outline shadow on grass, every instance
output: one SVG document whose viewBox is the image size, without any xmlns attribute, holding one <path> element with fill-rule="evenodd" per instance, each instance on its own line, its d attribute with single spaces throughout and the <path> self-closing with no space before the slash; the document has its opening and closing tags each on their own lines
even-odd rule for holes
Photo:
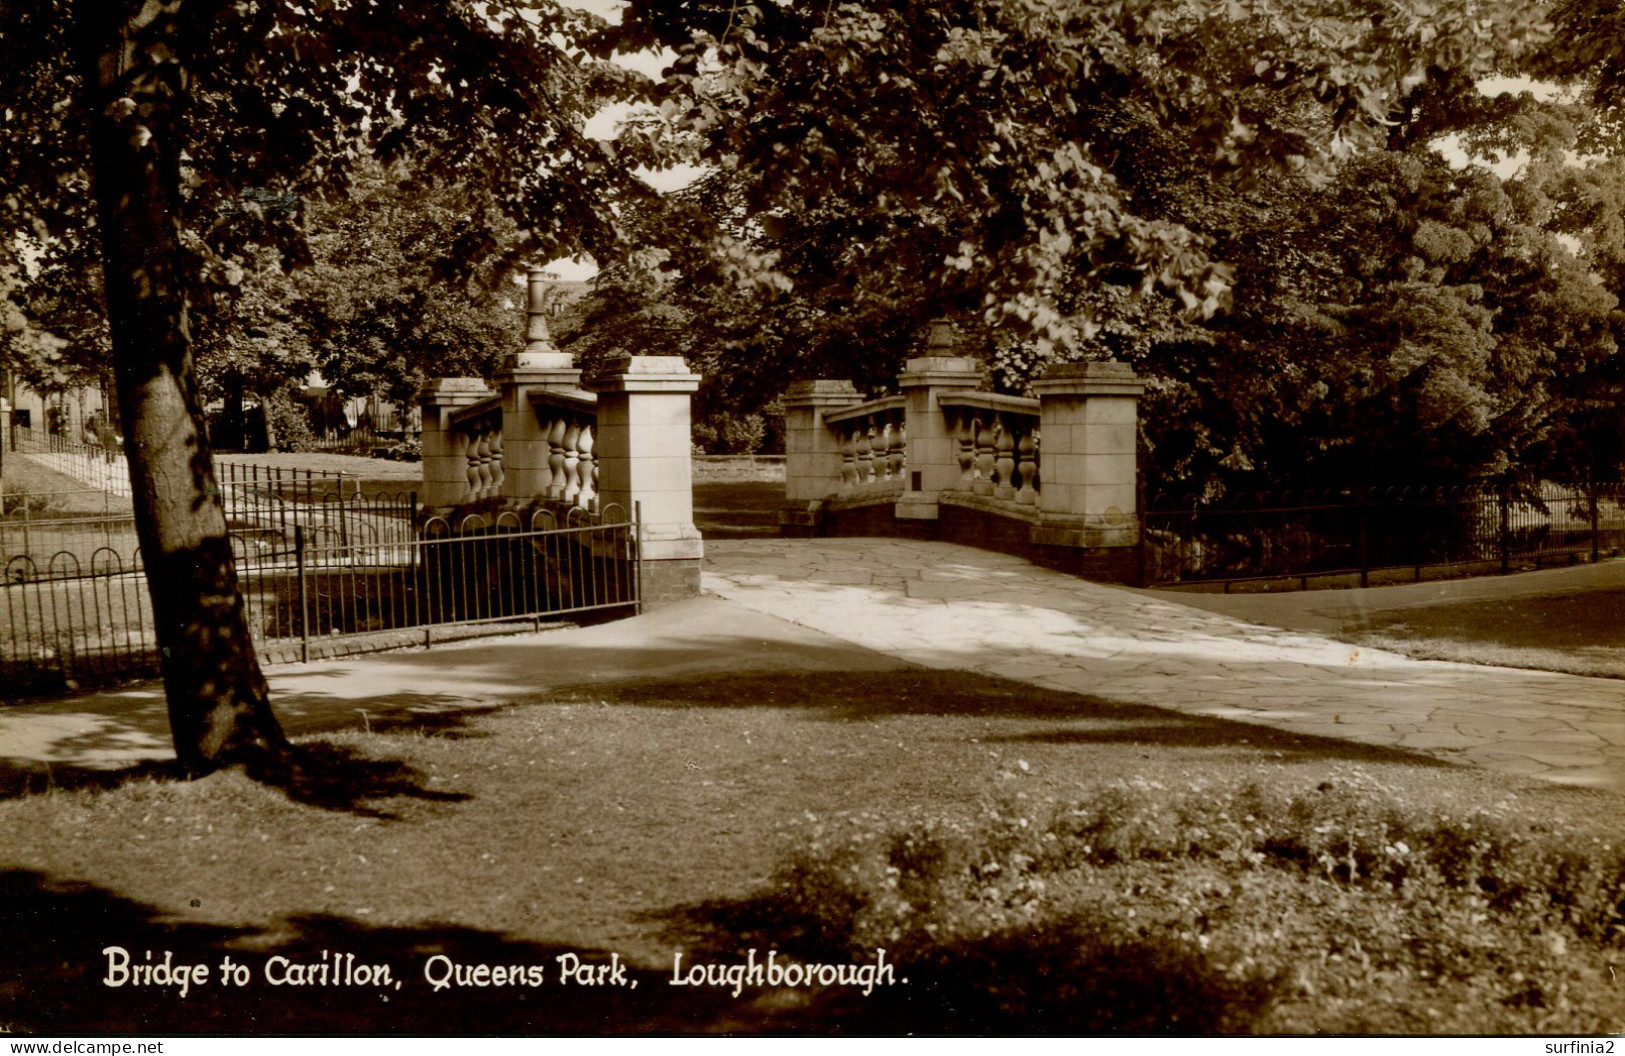
<svg viewBox="0 0 1625 1056">
<path fill-rule="evenodd" d="M 1010 1035 L 1245 1033 L 1277 999 L 1278 980 L 1254 976 L 1235 979 L 1217 970 L 1197 952 L 1170 939 L 1127 931 L 1116 922 L 1082 914 L 974 939 L 890 949 L 886 960 L 894 966 L 894 983 L 865 996 L 855 987 L 831 987 L 811 992 L 808 1000 L 786 1008 L 778 1026 L 813 1033 L 956 1035 L 982 1033 Z M 838 922 L 857 906 L 825 905 L 817 914 L 773 894 L 749 899 L 682 906 L 654 918 L 665 926 L 664 938 L 689 952 L 691 962 L 740 963 L 753 949 L 760 964 L 775 950 L 777 963 L 856 965 L 875 961 L 876 951 L 858 949 Z"/>
<path fill-rule="evenodd" d="M 343 745 L 314 741 L 294 745 L 289 756 L 256 758 L 242 765 L 245 773 L 256 782 L 282 791 L 290 800 L 307 806 L 385 820 L 395 817 L 380 804 L 393 800 L 410 799 L 457 803 L 469 799 L 466 794 L 429 789 L 422 772 L 399 760 L 372 758 Z M 56 791 L 109 790 L 137 781 L 181 781 L 186 779 L 177 762 L 143 762 L 116 769 L 100 769 L 82 766 L 53 766 L 37 763 L 0 769 L 0 798 L 17 798 Z"/>
<path fill-rule="evenodd" d="M 1165 721 L 1166 713 L 1148 709 L 1153 714 L 1131 725 L 1096 729 L 1048 729 L 1012 736 L 987 738 L 990 743 L 1038 743 L 1056 745 L 1120 744 L 1145 747 L 1194 748 L 1226 747 L 1275 752 L 1299 758 L 1319 757 L 1354 762 L 1403 764 L 1421 767 L 1452 768 L 1459 764 L 1402 749 L 1341 740 L 1216 719 Z"/>
<path fill-rule="evenodd" d="M 290 757 L 257 759 L 246 766 L 244 771 L 255 781 L 281 790 L 294 802 L 326 810 L 349 812 L 365 817 L 389 819 L 395 816 L 377 805 L 381 801 L 412 799 L 439 802 L 462 802 L 470 798 L 466 794 L 428 789 L 422 772 L 398 760 L 370 758 L 344 746 L 321 742 L 296 744 Z"/>
<path fill-rule="evenodd" d="M 561 957 L 597 966 L 614 964 L 610 949 L 566 947 L 439 921 L 382 926 L 330 914 L 297 914 L 253 930 L 180 919 L 105 888 L 22 870 L 0 873 L 0 928 L 9 940 L 0 956 L 0 1029 L 29 1033 L 507 1035 L 539 1034 L 848 1033 L 1197 1033 L 1242 1031 L 1273 998 L 1272 984 L 1227 979 L 1169 942 L 1123 935 L 1087 918 L 930 949 L 912 958 L 889 957 L 894 981 L 865 997 L 857 987 L 781 990 L 751 985 L 736 999 L 730 986 L 673 986 L 665 968 L 625 967 L 625 985 L 561 981 Z M 704 940 L 685 948 L 685 963 L 738 964 L 753 945 L 761 961 L 770 947 L 806 963 L 862 964 L 874 960 L 873 950 L 815 960 L 805 944 L 757 942 L 743 925 L 776 923 L 769 906 L 759 902 L 693 907 L 674 913 Z M 182 997 L 177 986 L 143 980 L 109 985 L 110 946 L 121 948 L 133 965 L 207 965 L 209 976 Z M 452 966 L 519 967 L 519 984 L 457 985 Z M 290 985 L 297 965 L 341 965 L 323 985 Z M 222 982 L 221 964 L 227 958 L 248 971 L 239 984 Z M 428 979 L 429 971 L 453 984 L 437 991 Z M 544 982 L 530 986 L 532 966 Z"/>
<path fill-rule="evenodd" d="M 0 958 L 0 1031 L 71 1034 L 394 1034 L 431 1035 L 685 1033 L 732 1025 L 733 999 L 711 991 L 676 991 L 648 970 L 625 972 L 638 987 L 560 983 L 559 955 L 571 953 L 587 964 L 609 964 L 610 951 L 524 941 L 474 928 L 433 922 L 388 927 L 328 914 L 298 915 L 249 930 L 168 918 L 156 908 L 95 885 L 57 881 L 43 873 L 19 870 L 0 874 L 0 932 L 8 937 Z M 155 984 L 107 986 L 110 945 L 127 950 L 132 964 L 206 965 L 209 979 L 181 997 L 178 987 Z M 543 985 L 452 986 L 436 991 L 425 978 L 425 966 L 438 956 L 460 965 L 540 967 Z M 293 975 L 284 962 L 319 966 L 342 961 L 356 980 L 358 967 L 387 966 L 387 982 L 337 983 L 310 985 L 275 984 Z M 226 957 L 249 969 L 242 985 L 222 984 L 220 966 Z"/>
</svg>

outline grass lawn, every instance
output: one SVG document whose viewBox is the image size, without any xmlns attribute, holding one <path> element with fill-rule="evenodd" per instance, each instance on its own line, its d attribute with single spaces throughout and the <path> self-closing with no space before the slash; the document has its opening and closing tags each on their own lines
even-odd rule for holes
<svg viewBox="0 0 1625 1056">
<path fill-rule="evenodd" d="M 1625 590 L 1595 590 L 1583 592 L 1442 604 L 1374 614 L 1359 629 L 1345 635 L 1356 642 L 1424 658 L 1556 671 L 1599 677 L 1625 678 Z"/>
<path fill-rule="evenodd" d="M 32 497 L 31 514 L 34 519 L 54 518 L 69 515 L 130 513 L 130 499 L 108 495 L 97 489 L 90 488 L 71 477 L 40 465 L 30 458 L 7 451 L 0 475 L 7 495 L 25 491 Z M 42 513 L 39 508 L 43 502 L 46 507 Z"/>
<path fill-rule="evenodd" d="M 157 774 L 43 776 L 0 802 L 0 1026 L 16 1031 L 383 1033 L 786 1032 L 1602 1032 L 1625 1026 L 1625 989 L 1611 981 L 1622 952 L 1625 864 L 1617 847 L 1618 797 L 1526 784 L 1410 754 L 1135 707 L 971 675 L 908 669 L 884 673 L 743 675 L 601 686 L 539 702 L 306 741 L 314 763 L 297 777 L 226 773 L 188 784 Z M 869 964 L 883 946 L 894 974 L 868 997 L 855 987 L 673 986 L 673 968 L 789 956 L 802 963 Z M 214 971 L 183 998 L 174 985 L 102 986 L 109 946 Z M 324 953 L 390 969 L 389 985 L 273 986 L 289 962 L 320 963 Z M 630 969 L 624 986 L 559 982 L 563 956 Z M 503 983 L 468 975 L 437 991 L 425 977 L 455 964 L 503 966 Z M 219 985 L 223 957 L 250 967 L 245 985 Z M 546 982 L 511 981 L 506 966 L 541 966 Z"/>
<path fill-rule="evenodd" d="M 289 470 L 309 470 L 315 472 L 340 472 L 364 480 L 382 480 L 405 483 L 421 481 L 422 469 L 420 462 L 404 462 L 325 452 L 270 452 L 258 454 L 225 454 L 217 456 L 217 462 Z"/>
</svg>

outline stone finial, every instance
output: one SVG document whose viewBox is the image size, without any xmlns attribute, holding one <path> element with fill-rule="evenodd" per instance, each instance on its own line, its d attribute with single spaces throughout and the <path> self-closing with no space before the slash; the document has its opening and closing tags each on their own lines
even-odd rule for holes
<svg viewBox="0 0 1625 1056">
<path fill-rule="evenodd" d="M 929 356 L 951 356 L 956 346 L 956 341 L 951 320 L 944 318 L 939 318 L 931 320 L 927 346 Z"/>
</svg>

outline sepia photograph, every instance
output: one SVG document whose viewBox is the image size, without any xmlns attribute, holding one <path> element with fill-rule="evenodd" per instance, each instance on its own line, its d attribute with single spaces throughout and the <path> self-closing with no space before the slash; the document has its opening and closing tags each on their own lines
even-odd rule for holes
<svg viewBox="0 0 1625 1056">
<path fill-rule="evenodd" d="M 10 1052 L 163 1054 L 164 1039 L 879 1037 L 1527 1039 L 1528 1052 L 1606 1054 L 1625 1029 L 1625 301 L 1625 6 L 1595 0 L 0 0 L 0 1033 Z"/>
</svg>

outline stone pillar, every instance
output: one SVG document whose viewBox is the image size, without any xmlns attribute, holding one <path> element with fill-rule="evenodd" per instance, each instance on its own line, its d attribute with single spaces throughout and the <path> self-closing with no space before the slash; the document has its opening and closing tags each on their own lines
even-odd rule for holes
<svg viewBox="0 0 1625 1056">
<path fill-rule="evenodd" d="M 819 525 L 823 500 L 837 490 L 841 476 L 841 458 L 838 439 L 824 423 L 824 415 L 863 402 L 850 380 L 825 380 L 793 381 L 782 400 L 785 413 L 786 469 L 786 500 L 779 517 L 781 534 L 805 536 L 813 534 Z"/>
<path fill-rule="evenodd" d="M 524 502 L 546 494 L 551 480 L 549 441 L 528 396 L 535 391 L 579 391 L 581 371 L 574 368 L 573 357 L 555 348 L 545 318 L 545 296 L 549 281 L 541 268 L 531 268 L 528 275 L 528 325 L 526 349 L 511 356 L 507 370 L 496 379 L 502 395 L 505 496 Z"/>
<path fill-rule="evenodd" d="M 1113 361 L 1053 365 L 1032 387 L 1040 400 L 1040 522 L 1033 532 L 1033 542 L 1053 546 L 1120 549 L 1112 561 L 1132 553 L 1140 538 L 1137 505 L 1137 444 L 1138 400 L 1145 387 L 1127 364 Z"/>
<path fill-rule="evenodd" d="M 610 360 L 589 384 L 598 395 L 597 458 L 599 465 L 601 510 L 618 503 L 631 516 L 635 503 L 641 514 L 640 551 L 642 569 L 641 594 L 645 607 L 698 594 L 703 542 L 693 523 L 691 397 L 698 387 L 700 375 L 691 372 L 680 356 L 626 356 Z"/>
<path fill-rule="evenodd" d="M 955 356 L 951 324 L 945 320 L 933 321 L 926 356 L 908 360 L 897 381 L 906 399 L 905 424 L 907 444 L 904 491 L 895 508 L 898 519 L 935 520 L 938 515 L 938 493 L 957 486 L 960 474 L 955 443 L 937 401 L 942 392 L 976 390 L 982 382 L 981 365 L 972 358 Z"/>
<path fill-rule="evenodd" d="M 494 395 L 482 380 L 477 378 L 436 378 L 427 382 L 417 395 L 422 414 L 422 482 L 420 501 L 427 508 L 447 508 L 463 502 L 469 491 L 466 438 L 459 432 L 450 428 L 450 416 L 457 410 L 480 402 Z"/>
</svg>

